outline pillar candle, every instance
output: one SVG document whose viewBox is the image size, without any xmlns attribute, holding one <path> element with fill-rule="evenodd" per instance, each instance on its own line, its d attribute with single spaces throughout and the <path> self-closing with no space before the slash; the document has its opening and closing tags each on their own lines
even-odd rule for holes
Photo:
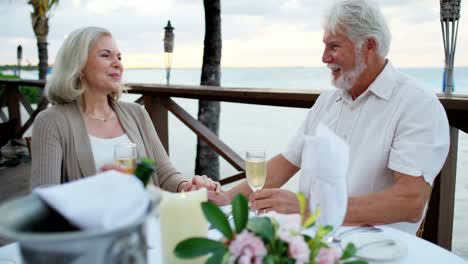
<svg viewBox="0 0 468 264">
<path fill-rule="evenodd" d="M 178 259 L 174 254 L 174 247 L 180 242 L 185 239 L 193 237 L 207 237 L 208 227 L 208 223 L 203 214 L 201 207 L 201 203 L 207 200 L 207 190 L 203 188 L 199 190 L 191 192 L 174 193 L 164 192 L 160 208 L 160 223 L 162 250 L 163 264 L 170 264 L 204 263 L 207 258 L 203 258 L 188 260 Z"/>
</svg>

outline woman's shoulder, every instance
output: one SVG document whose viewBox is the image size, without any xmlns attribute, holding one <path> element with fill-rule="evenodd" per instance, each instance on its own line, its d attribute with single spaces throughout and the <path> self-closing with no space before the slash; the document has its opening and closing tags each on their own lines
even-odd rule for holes
<svg viewBox="0 0 468 264">
<path fill-rule="evenodd" d="M 50 129 L 58 128 L 63 127 L 63 124 L 68 121 L 65 113 L 69 107 L 65 105 L 54 105 L 40 112 L 36 117 L 34 121 L 34 125 L 33 126 L 35 130 L 41 130 L 39 129 L 50 131 Z"/>
<path fill-rule="evenodd" d="M 142 113 L 143 106 L 137 103 L 129 102 L 117 101 L 115 105 L 124 111 L 133 115 L 141 115 Z"/>
<path fill-rule="evenodd" d="M 54 105 L 40 112 L 36 118 L 35 122 L 39 119 L 55 120 L 58 119 L 64 118 L 64 112 L 72 106 L 69 104 L 64 104 L 66 105 L 59 104 L 61 105 Z"/>
</svg>

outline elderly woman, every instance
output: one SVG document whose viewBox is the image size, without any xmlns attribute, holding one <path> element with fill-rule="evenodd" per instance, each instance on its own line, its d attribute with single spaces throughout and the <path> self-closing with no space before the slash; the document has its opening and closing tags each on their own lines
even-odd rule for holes
<svg viewBox="0 0 468 264">
<path fill-rule="evenodd" d="M 31 187 L 69 182 L 93 175 L 102 170 L 115 168 L 113 153 L 115 144 L 130 142 L 135 143 L 138 157 L 148 157 L 156 161 L 156 174 L 152 176 L 155 185 L 172 192 L 185 191 L 206 187 L 210 190 L 218 189 L 218 185 L 205 176 L 195 176 L 190 183 L 172 165 L 159 139 L 148 114 L 143 107 L 137 104 L 118 101 L 123 89 L 122 81 L 123 66 L 121 62 L 121 54 L 110 32 L 105 29 L 97 27 L 85 27 L 72 32 L 64 42 L 57 55 L 52 74 L 46 85 L 46 96 L 55 105 L 40 113 L 36 118 L 33 131 Z"/>
</svg>

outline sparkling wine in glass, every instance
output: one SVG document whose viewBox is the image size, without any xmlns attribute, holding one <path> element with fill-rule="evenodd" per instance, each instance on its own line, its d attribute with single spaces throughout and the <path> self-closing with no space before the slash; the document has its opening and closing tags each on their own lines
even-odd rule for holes
<svg viewBox="0 0 468 264">
<path fill-rule="evenodd" d="M 251 150 L 246 152 L 246 165 L 245 163 L 246 175 L 247 181 L 250 187 L 254 192 L 263 188 L 266 180 L 266 165 L 265 150 Z"/>
<path fill-rule="evenodd" d="M 114 158 L 115 162 L 121 165 L 125 168 L 125 172 L 129 174 L 133 174 L 136 168 L 137 154 L 136 148 L 136 144 L 130 142 L 126 142 L 124 143 L 120 143 L 115 145 L 114 152 Z"/>
</svg>

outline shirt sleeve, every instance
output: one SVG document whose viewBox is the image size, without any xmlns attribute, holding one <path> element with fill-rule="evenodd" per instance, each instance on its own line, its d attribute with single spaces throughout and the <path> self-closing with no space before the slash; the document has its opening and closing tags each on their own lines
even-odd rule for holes
<svg viewBox="0 0 468 264">
<path fill-rule="evenodd" d="M 449 148 L 449 127 L 447 117 L 444 109 L 437 98 L 432 96 L 427 99 L 421 99 L 415 104 L 409 104 L 401 115 L 395 133 L 390 151 L 388 166 L 391 170 L 406 174 L 412 176 L 423 176 L 426 182 L 432 184 L 434 179 L 440 171 L 446 159 Z"/>
<path fill-rule="evenodd" d="M 36 117 L 33 128 L 32 139 L 32 161 L 30 183 L 30 188 L 32 189 L 39 186 L 46 185 L 55 185 L 61 183 L 63 152 L 58 125 L 57 125 L 56 120 L 45 112 L 42 112 Z"/>
<path fill-rule="evenodd" d="M 294 136 L 290 140 L 287 146 L 282 152 L 283 157 L 291 163 L 297 167 L 301 168 L 301 160 L 304 141 L 304 139 L 305 129 L 308 118 L 306 118 L 297 131 Z M 309 111 L 308 116 L 310 113 Z"/>
</svg>

